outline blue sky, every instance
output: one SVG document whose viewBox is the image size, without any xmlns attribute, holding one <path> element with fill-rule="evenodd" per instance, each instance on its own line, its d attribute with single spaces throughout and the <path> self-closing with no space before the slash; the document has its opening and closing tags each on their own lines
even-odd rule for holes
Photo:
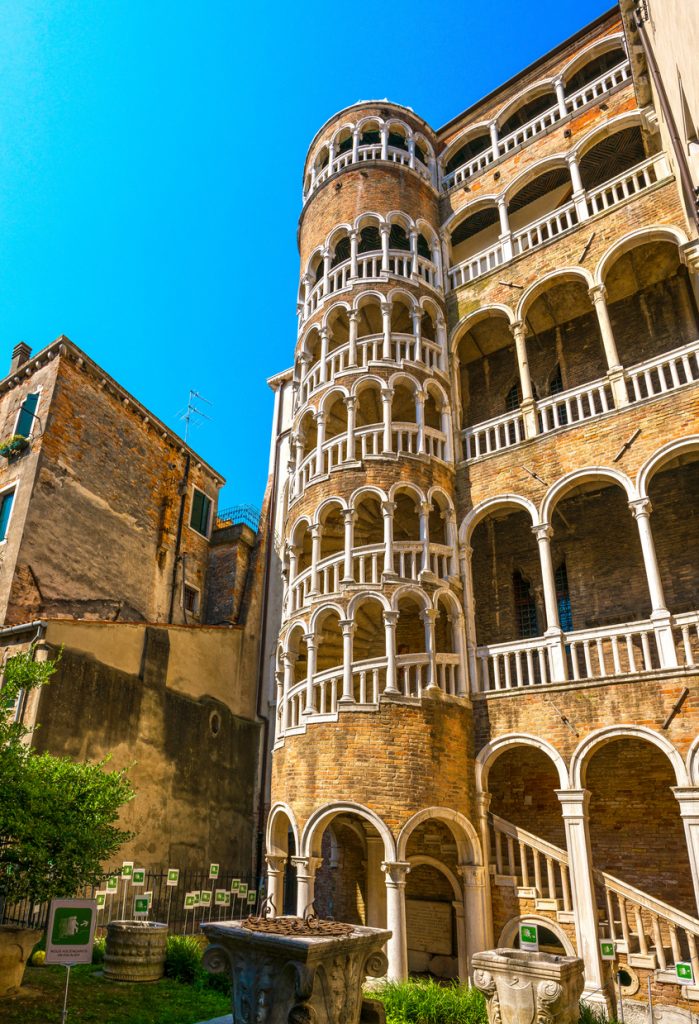
<svg viewBox="0 0 699 1024">
<path fill-rule="evenodd" d="M 209 0 L 194 4 L 173 0 L 18 0 L 4 6 L 0 29 L 0 308 L 0 374 L 8 365 L 13 344 L 24 339 L 37 351 L 64 332 L 173 429 L 184 430 L 177 418 L 192 387 L 208 398 L 212 420 L 192 431 L 191 444 L 229 480 L 221 502 L 260 504 L 266 479 L 272 397 L 265 379 L 290 364 L 296 337 L 295 305 L 298 275 L 296 236 L 303 158 L 314 133 L 333 112 L 361 99 L 384 97 L 410 106 L 436 128 L 606 10 L 610 3 L 502 0 L 496 5 L 363 2 L 350 4 L 247 4 Z"/>
</svg>

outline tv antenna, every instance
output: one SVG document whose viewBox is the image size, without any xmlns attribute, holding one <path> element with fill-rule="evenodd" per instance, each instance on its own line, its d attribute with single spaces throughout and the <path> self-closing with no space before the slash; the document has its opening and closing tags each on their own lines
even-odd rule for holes
<svg viewBox="0 0 699 1024">
<path fill-rule="evenodd" d="M 211 421 L 212 417 L 208 415 L 197 406 L 197 402 L 203 402 L 209 406 L 213 406 L 211 402 L 198 392 L 190 388 L 188 403 L 185 410 L 178 415 L 178 419 L 185 421 L 185 428 L 184 439 L 187 444 L 189 440 L 190 425 L 200 426 L 202 420 L 207 420 Z"/>
</svg>

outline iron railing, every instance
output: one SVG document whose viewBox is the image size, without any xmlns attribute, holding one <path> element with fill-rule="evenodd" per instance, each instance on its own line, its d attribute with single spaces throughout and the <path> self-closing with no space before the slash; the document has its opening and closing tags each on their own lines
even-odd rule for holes
<svg viewBox="0 0 699 1024">
<path fill-rule="evenodd" d="M 221 529 L 239 524 L 244 524 L 248 526 L 256 532 L 258 531 L 260 522 L 260 511 L 252 505 L 240 505 L 217 511 L 215 529 Z"/>
</svg>

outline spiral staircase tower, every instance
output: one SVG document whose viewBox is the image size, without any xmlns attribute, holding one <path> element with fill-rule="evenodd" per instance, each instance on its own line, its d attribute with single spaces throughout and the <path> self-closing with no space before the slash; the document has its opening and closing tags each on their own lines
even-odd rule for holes
<svg viewBox="0 0 699 1024">
<path fill-rule="evenodd" d="M 277 656 L 277 720 L 267 857 L 271 890 L 280 911 L 286 855 L 293 852 L 300 914 L 312 899 L 324 828 L 339 813 L 356 815 L 375 847 L 365 895 L 365 922 L 394 928 L 388 956 L 394 978 L 406 975 L 404 890 L 407 869 L 393 840 L 417 811 L 437 805 L 469 817 L 470 785 L 462 760 L 472 747 L 471 711 L 465 676 L 465 643 L 454 495 L 454 442 L 433 132 L 409 109 L 378 101 L 342 110 L 321 129 L 309 149 L 304 176 L 304 202 L 299 231 L 300 258 L 299 329 L 293 371 L 294 403 L 284 529 L 284 604 Z M 287 829 L 294 835 L 295 851 L 288 848 Z"/>
</svg>

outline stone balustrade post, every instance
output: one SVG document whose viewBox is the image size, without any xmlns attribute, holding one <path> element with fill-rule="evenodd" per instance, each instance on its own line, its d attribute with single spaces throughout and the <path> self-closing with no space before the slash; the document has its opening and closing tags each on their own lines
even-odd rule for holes
<svg viewBox="0 0 699 1024">
<path fill-rule="evenodd" d="M 411 311 L 414 342 L 414 350 L 413 357 L 415 362 L 423 362 L 422 347 L 422 321 L 423 311 L 421 307 Z"/>
<path fill-rule="evenodd" d="M 608 368 L 608 378 L 616 407 L 620 408 L 629 404 L 623 369 L 620 363 L 618 352 L 609 314 L 606 298 L 607 293 L 604 285 L 595 285 L 588 291 L 595 311 L 599 327 L 604 353 Z"/>
<path fill-rule="evenodd" d="M 417 454 L 426 454 L 425 431 L 425 404 L 427 397 L 426 391 L 418 390 L 415 392 L 417 435 Z"/>
<path fill-rule="evenodd" d="M 324 449 L 325 435 L 325 428 L 326 416 L 324 412 L 317 412 L 315 419 L 317 428 L 316 449 L 316 455 L 315 476 L 322 476 L 324 473 L 324 467 L 325 453 Z"/>
<path fill-rule="evenodd" d="M 497 201 L 501 232 L 499 238 L 502 248 L 503 260 L 508 261 L 512 259 L 514 254 L 512 238 L 512 233 L 509 220 L 507 200 L 504 196 L 500 196 Z"/>
<path fill-rule="evenodd" d="M 356 515 L 355 509 L 344 509 L 342 513 L 344 524 L 344 568 L 341 583 L 346 584 L 354 583 L 353 568 L 354 526 Z"/>
<path fill-rule="evenodd" d="M 388 302 L 382 302 L 381 305 L 383 342 L 382 349 L 382 357 L 383 361 L 392 361 L 391 330 L 391 304 Z"/>
<path fill-rule="evenodd" d="M 677 655 L 672 628 L 672 618 L 666 605 L 663 585 L 658 564 L 650 520 L 652 505 L 648 498 L 629 501 L 629 507 L 633 514 L 638 530 L 651 604 L 651 620 L 653 624 L 662 668 L 675 668 L 678 664 Z"/>
<path fill-rule="evenodd" d="M 357 366 L 357 344 L 358 328 L 359 310 L 353 309 L 348 312 L 349 328 L 349 341 L 348 364 L 351 368 Z"/>
<path fill-rule="evenodd" d="M 392 862 L 384 861 L 381 866 L 385 874 L 386 886 L 386 905 L 387 927 L 393 935 L 388 941 L 386 949 L 389 964 L 386 980 L 399 982 L 407 980 L 408 970 L 406 913 L 405 908 L 405 893 L 406 877 L 411 867 L 408 862 Z"/>
<path fill-rule="evenodd" d="M 393 524 L 395 508 L 395 503 L 391 501 L 382 501 L 381 504 L 383 519 L 383 528 L 384 556 L 383 577 L 392 580 L 396 578 L 394 566 L 393 537 Z"/>
<path fill-rule="evenodd" d="M 318 596 L 319 592 L 319 579 L 318 564 L 320 560 L 321 542 L 321 534 L 322 528 L 319 523 L 313 523 L 310 528 L 312 545 L 311 566 L 311 584 L 309 592 L 309 596 Z"/>
<path fill-rule="evenodd" d="M 524 321 L 516 321 L 510 325 L 514 340 L 522 397 L 521 407 L 523 418 L 525 437 L 530 438 L 535 437 L 538 432 L 538 428 L 535 405 L 528 360 L 526 340 L 527 326 Z"/>
<path fill-rule="evenodd" d="M 568 112 L 566 107 L 565 86 L 562 78 L 555 78 L 554 85 L 558 106 L 560 120 L 566 117 Z"/>
<path fill-rule="evenodd" d="M 392 436 L 392 406 L 393 388 L 382 387 L 381 392 L 383 428 L 383 455 L 393 453 Z"/>
<path fill-rule="evenodd" d="M 434 608 L 427 608 L 420 613 L 424 624 L 425 636 L 425 647 L 428 660 L 428 670 L 427 674 L 428 680 L 426 688 L 428 692 L 440 689 L 439 684 L 436 659 L 436 632 L 435 625 L 439 612 Z"/>
<path fill-rule="evenodd" d="M 381 270 L 383 274 L 388 274 L 390 269 L 389 256 L 390 224 L 382 223 L 379 227 L 381 238 L 381 245 L 382 259 Z"/>
<path fill-rule="evenodd" d="M 340 620 L 339 624 L 341 628 L 343 641 L 343 690 L 340 699 L 340 703 L 354 703 L 353 680 L 353 636 L 355 629 L 355 624 L 353 620 Z"/>
<path fill-rule="evenodd" d="M 317 657 L 317 639 L 314 633 L 309 633 L 304 635 L 307 648 L 307 670 L 305 699 L 304 714 L 311 714 L 315 711 L 313 696 L 313 681 L 316 673 Z"/>
<path fill-rule="evenodd" d="M 548 641 L 547 645 L 550 659 L 551 679 L 554 682 L 564 681 L 567 677 L 567 669 L 564 645 L 564 637 L 559 620 L 554 570 L 551 549 L 551 538 L 554 532 L 549 524 L 541 524 L 533 528 L 538 545 L 544 597 L 546 620 L 546 629 L 544 635 Z"/>
<path fill-rule="evenodd" d="M 356 457 L 355 452 L 355 436 L 356 414 L 356 396 L 347 396 L 345 399 L 345 404 L 347 411 L 347 447 L 346 449 L 348 462 L 354 462 Z"/>
<path fill-rule="evenodd" d="M 385 694 L 395 694 L 399 692 L 397 685 L 396 656 L 396 626 L 399 612 L 384 610 L 383 615 L 385 630 L 386 656 L 387 662 L 386 685 L 384 691 Z"/>
</svg>

